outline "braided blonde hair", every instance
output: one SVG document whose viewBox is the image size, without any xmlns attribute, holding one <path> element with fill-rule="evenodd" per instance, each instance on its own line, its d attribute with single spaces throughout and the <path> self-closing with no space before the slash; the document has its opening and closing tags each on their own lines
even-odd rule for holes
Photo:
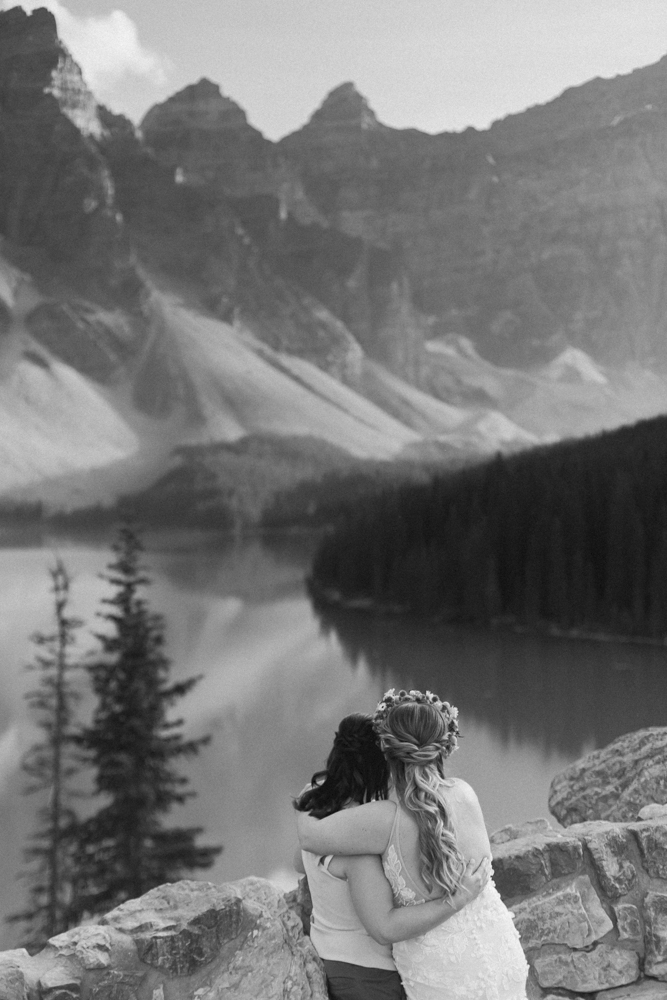
<svg viewBox="0 0 667 1000">
<path fill-rule="evenodd" d="M 387 695 L 380 704 L 384 708 L 375 715 L 374 723 L 392 774 L 393 782 L 400 800 L 416 821 L 419 833 L 420 876 L 430 892 L 438 885 L 448 895 L 452 895 L 460 884 L 465 868 L 465 860 L 459 848 L 447 809 L 443 788 L 445 780 L 444 761 L 452 749 L 452 724 L 456 726 L 456 710 L 436 699 L 428 700 L 418 691 L 419 700 L 413 700 L 402 691 L 402 698 L 387 706 Z"/>
</svg>

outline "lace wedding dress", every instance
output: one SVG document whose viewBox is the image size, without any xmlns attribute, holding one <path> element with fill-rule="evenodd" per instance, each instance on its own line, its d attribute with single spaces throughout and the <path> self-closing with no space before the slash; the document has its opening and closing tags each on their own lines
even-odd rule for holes
<svg viewBox="0 0 667 1000">
<path fill-rule="evenodd" d="M 423 935 L 393 945 L 393 957 L 409 1000 L 526 1000 L 526 982 L 528 967 L 511 914 L 504 904 L 494 884 L 491 880 L 478 896 L 444 923 Z M 387 849 L 383 857 L 383 867 L 398 906 L 415 905 L 425 901 L 425 897 L 412 880 L 402 861 L 397 840 L 397 825 L 396 821 Z"/>
</svg>

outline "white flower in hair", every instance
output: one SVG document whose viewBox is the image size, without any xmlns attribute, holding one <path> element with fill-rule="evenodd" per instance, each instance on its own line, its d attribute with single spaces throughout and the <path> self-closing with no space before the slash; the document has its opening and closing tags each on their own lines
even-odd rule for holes
<svg viewBox="0 0 667 1000">
<path fill-rule="evenodd" d="M 447 726 L 447 735 L 444 742 L 444 750 L 445 756 L 449 756 L 458 746 L 459 731 L 458 724 L 458 709 L 447 702 L 443 701 L 435 694 L 427 689 L 424 693 L 418 690 L 406 691 L 402 689 L 396 693 L 395 687 L 386 691 L 376 708 L 372 721 L 376 732 L 380 732 L 391 709 L 402 704 L 427 704 L 438 710 L 445 718 Z"/>
</svg>

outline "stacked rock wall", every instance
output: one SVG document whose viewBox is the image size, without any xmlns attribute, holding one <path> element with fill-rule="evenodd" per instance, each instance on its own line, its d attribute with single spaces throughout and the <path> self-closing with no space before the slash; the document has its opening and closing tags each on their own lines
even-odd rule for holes
<svg viewBox="0 0 667 1000">
<path fill-rule="evenodd" d="M 500 830 L 492 837 L 495 880 L 502 897 L 515 914 L 515 920 L 531 969 L 532 996 L 545 998 L 553 989 L 566 996 L 596 996 L 596 1000 L 638 996 L 667 998 L 667 816 L 633 822 L 590 821 L 573 825 L 562 831 L 553 830 L 546 820 Z"/>
</svg>

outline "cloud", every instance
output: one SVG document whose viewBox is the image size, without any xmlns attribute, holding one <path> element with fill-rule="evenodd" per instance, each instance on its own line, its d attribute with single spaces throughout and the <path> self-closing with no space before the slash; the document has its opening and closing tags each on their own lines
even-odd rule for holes
<svg viewBox="0 0 667 1000">
<path fill-rule="evenodd" d="M 0 0 L 0 10 L 20 6 L 30 13 L 40 7 L 47 7 L 55 16 L 60 36 L 83 72 L 86 82 L 100 102 L 109 104 L 114 110 L 126 110 L 132 106 L 132 90 L 160 92 L 167 82 L 170 66 L 168 59 L 145 46 L 139 37 L 137 25 L 124 11 L 117 9 L 105 15 L 75 15 L 59 0 Z"/>
</svg>

